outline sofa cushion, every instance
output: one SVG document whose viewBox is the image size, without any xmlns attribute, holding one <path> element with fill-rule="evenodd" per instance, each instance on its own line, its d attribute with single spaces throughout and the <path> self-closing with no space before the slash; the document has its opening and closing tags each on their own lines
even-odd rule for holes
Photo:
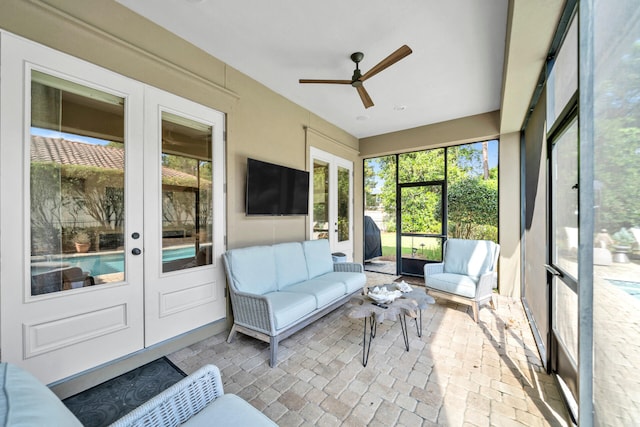
<svg viewBox="0 0 640 427">
<path fill-rule="evenodd" d="M 472 278 L 476 279 L 491 269 L 494 263 L 494 257 L 496 246 L 494 242 L 482 240 L 450 239 L 446 243 L 446 248 L 444 258 L 444 272 L 471 276 Z"/>
<path fill-rule="evenodd" d="M 323 274 L 333 271 L 333 261 L 328 240 L 324 239 L 312 240 L 302 242 L 306 260 L 307 268 L 309 275 L 309 279 L 312 279 Z"/>
<path fill-rule="evenodd" d="M 210 403 L 197 414 L 182 424 L 183 426 L 196 427 L 200 426 L 207 427 L 214 425 L 245 426 L 278 426 L 274 422 L 250 404 L 234 394 L 224 394 Z"/>
<path fill-rule="evenodd" d="M 315 296 L 308 294 L 282 291 L 268 293 L 264 295 L 270 302 L 273 310 L 275 321 L 275 329 L 279 330 L 297 322 L 300 319 L 315 310 L 317 306 Z"/>
<path fill-rule="evenodd" d="M 234 282 L 239 291 L 244 292 L 262 295 L 277 290 L 277 283 L 276 264 L 273 246 L 254 246 L 245 248 L 231 250 L 227 252 L 227 257 Z"/>
<path fill-rule="evenodd" d="M 308 279 L 308 274 L 304 251 L 300 242 L 292 242 L 279 244 L 273 246 L 275 255 L 277 278 L 277 288 L 281 290 L 292 284 L 302 282 Z"/>
<path fill-rule="evenodd" d="M 331 272 L 318 277 L 331 282 L 339 282 L 343 284 L 345 288 L 345 293 L 352 293 L 363 289 L 366 282 L 366 276 L 364 273 L 350 272 Z"/>
<path fill-rule="evenodd" d="M 476 293 L 476 283 L 469 276 L 449 273 L 442 273 L 429 276 L 425 278 L 426 287 L 469 298 L 474 298 Z"/>
<path fill-rule="evenodd" d="M 2 384 L 3 391 L 0 398 L 0 425 L 13 426 L 83 426 L 80 422 L 72 413 L 58 398 L 54 393 L 29 373 L 14 365 L 4 363 L 0 365 L 0 380 Z"/>
<path fill-rule="evenodd" d="M 316 304 L 317 308 L 321 308 L 335 301 L 345 295 L 345 288 L 342 282 L 325 279 L 325 276 L 322 276 L 292 285 L 286 288 L 286 292 L 296 292 L 313 295 L 316 300 Z"/>
</svg>

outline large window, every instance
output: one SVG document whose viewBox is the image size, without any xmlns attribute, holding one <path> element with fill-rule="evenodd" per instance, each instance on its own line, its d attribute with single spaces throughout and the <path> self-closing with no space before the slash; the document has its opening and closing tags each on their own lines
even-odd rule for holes
<svg viewBox="0 0 640 427">
<path fill-rule="evenodd" d="M 637 425 L 640 415 L 640 361 L 639 355 L 640 329 L 640 93 L 640 4 L 637 0 L 597 1 L 593 12 L 594 44 L 593 68 L 584 71 L 593 75 L 593 122 L 594 200 L 593 223 L 594 242 L 593 257 L 593 381 L 594 425 Z"/>
<path fill-rule="evenodd" d="M 485 239 L 497 241 L 498 219 L 498 140 L 491 140 L 482 142 L 373 158 L 364 160 L 365 226 L 365 269 L 376 271 L 421 275 L 426 262 L 439 262 L 442 258 L 442 244 L 446 238 Z M 375 252 L 375 239 L 370 234 L 379 233 L 381 251 Z M 378 230 L 367 225 L 374 222 Z"/>
</svg>

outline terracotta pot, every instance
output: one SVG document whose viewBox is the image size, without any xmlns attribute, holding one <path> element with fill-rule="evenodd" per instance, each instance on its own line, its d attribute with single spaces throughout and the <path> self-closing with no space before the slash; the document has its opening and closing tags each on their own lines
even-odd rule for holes
<svg viewBox="0 0 640 427">
<path fill-rule="evenodd" d="M 90 243 L 76 243 L 78 242 L 75 243 L 76 251 L 79 253 L 84 253 L 88 252 L 90 247 Z"/>
</svg>

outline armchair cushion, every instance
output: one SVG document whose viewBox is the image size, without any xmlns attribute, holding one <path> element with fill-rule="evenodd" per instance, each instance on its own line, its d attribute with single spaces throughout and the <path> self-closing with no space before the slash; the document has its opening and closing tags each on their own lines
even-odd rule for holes
<svg viewBox="0 0 640 427">
<path fill-rule="evenodd" d="M 449 293 L 469 298 L 474 298 L 476 294 L 476 282 L 468 276 L 459 274 L 447 273 L 443 273 L 425 277 L 426 285 L 428 287 L 437 289 Z"/>
<path fill-rule="evenodd" d="M 224 394 L 213 401 L 202 410 L 186 422 L 183 426 L 194 427 L 202 426 L 208 427 L 218 423 L 231 426 L 256 426 L 263 425 L 276 426 L 276 424 L 263 414 L 256 410 L 248 410 L 247 402 L 233 394 Z"/>
<path fill-rule="evenodd" d="M 495 262 L 494 257 L 496 250 L 496 244 L 491 241 L 481 240 L 447 239 L 444 257 L 444 272 L 469 276 L 476 280 L 483 274 L 492 270 Z"/>
</svg>

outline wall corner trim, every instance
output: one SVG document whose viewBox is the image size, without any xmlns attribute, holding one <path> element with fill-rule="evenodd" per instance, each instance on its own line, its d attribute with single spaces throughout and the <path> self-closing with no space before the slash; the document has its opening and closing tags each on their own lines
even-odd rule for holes
<svg viewBox="0 0 640 427">
<path fill-rule="evenodd" d="M 348 150 L 356 155 L 360 154 L 359 150 L 354 148 L 319 131 L 311 127 L 305 125 L 303 127 L 306 133 L 311 133 L 325 139 L 330 142 L 339 146 L 344 149 Z"/>
<path fill-rule="evenodd" d="M 74 25 L 78 26 L 89 32 L 93 33 L 120 45 L 125 48 L 133 51 L 164 66 L 185 74 L 194 79 L 216 90 L 222 94 L 232 98 L 235 102 L 240 99 L 240 95 L 206 78 L 167 59 L 157 55 L 141 47 L 123 39 L 100 28 L 98 28 L 75 16 L 50 4 L 45 0 L 30 0 L 31 4 L 49 13 L 68 21 Z"/>
</svg>

